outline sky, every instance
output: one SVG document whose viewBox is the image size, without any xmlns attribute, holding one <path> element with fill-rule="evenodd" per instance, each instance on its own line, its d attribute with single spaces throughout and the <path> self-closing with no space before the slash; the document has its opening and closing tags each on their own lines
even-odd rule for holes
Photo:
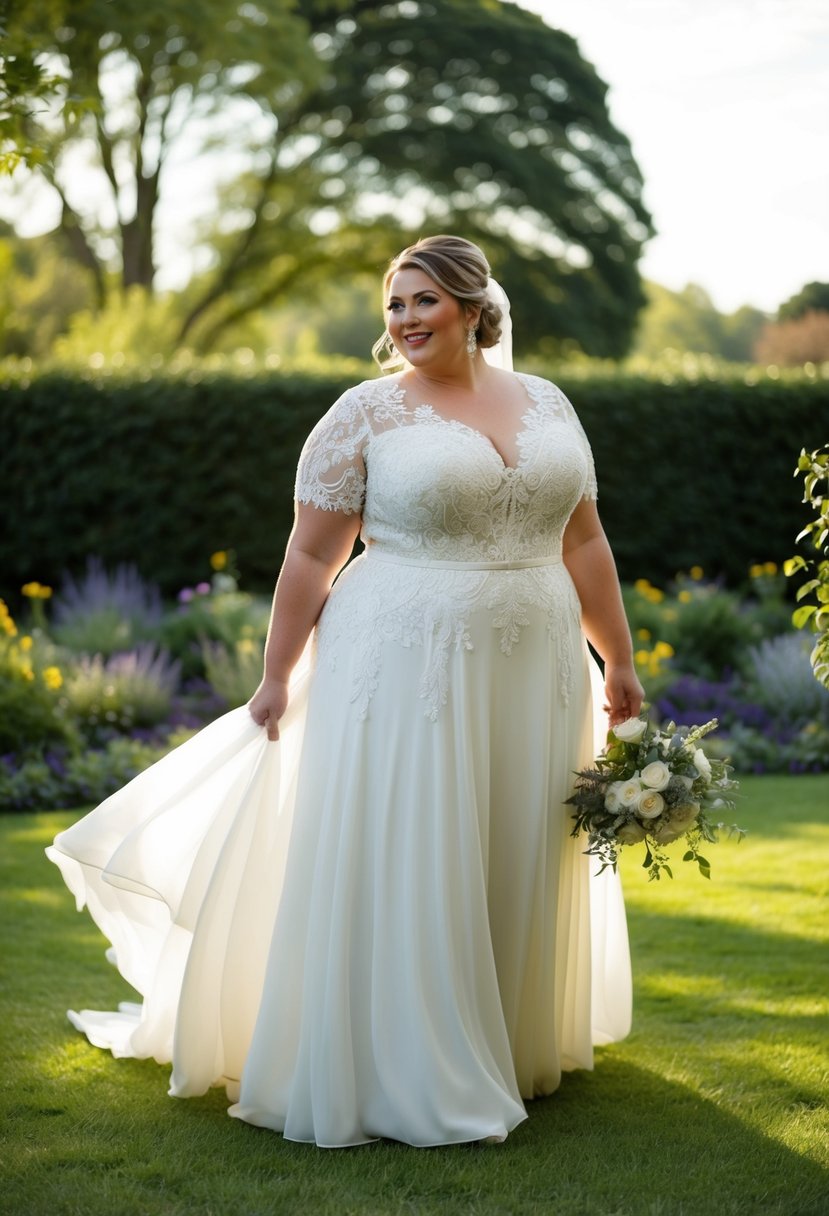
<svg viewBox="0 0 829 1216">
<path fill-rule="evenodd" d="M 645 201 L 658 228 L 639 266 L 644 276 L 678 291 L 690 281 L 705 287 L 719 310 L 729 313 L 747 302 L 770 313 L 809 281 L 829 281 L 829 0 L 521 0 L 521 5 L 577 39 L 582 54 L 609 86 L 608 102 L 612 120 L 630 139 L 645 181 Z"/>
</svg>

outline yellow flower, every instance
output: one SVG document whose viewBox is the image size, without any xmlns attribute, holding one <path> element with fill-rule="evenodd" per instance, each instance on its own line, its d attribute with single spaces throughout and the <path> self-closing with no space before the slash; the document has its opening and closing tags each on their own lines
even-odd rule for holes
<svg viewBox="0 0 829 1216">
<path fill-rule="evenodd" d="M 695 581 L 700 581 L 704 576 L 704 571 L 702 567 L 698 565 L 691 566 L 689 573 L 691 578 Z"/>
<path fill-rule="evenodd" d="M 23 595 L 29 598 L 36 599 L 49 599 L 52 595 L 52 588 L 41 584 L 37 582 L 29 582 L 21 588 Z"/>
<path fill-rule="evenodd" d="M 676 609 L 672 608 L 665 608 L 663 615 L 665 621 L 672 622 L 676 620 L 678 615 Z"/>
<path fill-rule="evenodd" d="M 29 663 L 21 665 L 20 670 L 21 674 L 27 681 L 34 681 L 34 673 Z"/>
<path fill-rule="evenodd" d="M 658 604 L 664 599 L 664 592 L 655 587 L 650 587 L 647 593 L 646 597 L 651 603 Z"/>
<path fill-rule="evenodd" d="M 218 572 L 226 568 L 228 561 L 228 555 L 226 551 L 215 551 L 210 558 L 210 564 L 213 570 Z"/>
<path fill-rule="evenodd" d="M 749 574 L 752 579 L 756 579 L 764 576 L 765 572 L 764 564 L 752 564 L 749 569 Z"/>
<path fill-rule="evenodd" d="M 652 635 L 650 630 L 646 628 L 641 628 L 636 631 L 636 635 L 637 639 L 643 641 L 647 641 L 651 640 Z"/>
<path fill-rule="evenodd" d="M 649 651 L 645 649 L 641 649 L 636 651 L 634 656 L 635 662 L 638 666 L 646 666 L 649 662 L 651 656 Z"/>
<path fill-rule="evenodd" d="M 693 597 L 691 592 L 687 589 L 683 589 L 678 593 L 678 597 L 679 602 L 683 603 L 687 603 L 692 601 Z"/>
<path fill-rule="evenodd" d="M 254 654 L 257 648 L 253 640 L 249 638 L 242 638 L 237 643 L 237 652 L 241 655 L 249 655 Z"/>
<path fill-rule="evenodd" d="M 654 647 L 654 655 L 658 658 L 668 658 L 673 657 L 675 653 L 674 649 L 670 644 L 663 641 L 657 641 Z"/>
<path fill-rule="evenodd" d="M 32 649 L 33 643 L 32 636 L 26 635 L 21 638 L 19 643 L 20 647 L 23 652 L 28 652 Z"/>
<path fill-rule="evenodd" d="M 646 596 L 651 586 L 649 580 L 642 578 L 635 580 L 634 589 L 640 594 Z"/>
<path fill-rule="evenodd" d="M 4 617 L 0 618 L 0 624 L 7 635 L 11 637 L 15 637 L 18 631 L 14 622 L 8 615 Z"/>
<path fill-rule="evenodd" d="M 49 666 L 42 672 L 44 682 L 50 690 L 55 691 L 59 689 L 63 683 L 63 679 L 59 668 L 55 666 Z"/>
<path fill-rule="evenodd" d="M 778 568 L 777 563 L 769 561 L 764 564 L 763 569 L 765 574 L 772 576 L 777 574 Z"/>
</svg>

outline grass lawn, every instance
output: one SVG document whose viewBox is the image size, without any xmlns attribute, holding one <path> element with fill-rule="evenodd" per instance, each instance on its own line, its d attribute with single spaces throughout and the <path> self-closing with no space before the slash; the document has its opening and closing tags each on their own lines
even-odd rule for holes
<svg viewBox="0 0 829 1216">
<path fill-rule="evenodd" d="M 710 883 L 679 862 L 674 881 L 647 884 L 638 848 L 624 862 L 635 978 L 635 1028 L 627 1042 L 598 1050 L 595 1072 L 569 1074 L 556 1096 L 530 1104 L 530 1116 L 503 1145 L 416 1149 L 389 1143 L 329 1152 L 295 1144 L 227 1118 L 223 1091 L 183 1102 L 166 1097 L 167 1070 L 150 1061 L 117 1060 L 91 1046 L 64 1021 L 66 1007 L 108 1007 L 131 994 L 102 957 L 103 940 L 84 913 L 81 917 L 41 848 L 74 817 L 66 812 L 0 818 L 3 968 L 0 1020 L 3 1054 L 0 1163 L 0 1212 L 23 1216 L 249 1216 L 273 1213 L 391 1216 L 721 1216 L 825 1216 L 829 1211 L 829 967 L 826 898 L 829 887 L 829 776 L 746 778 L 738 820 L 751 834 L 740 844 L 727 840 L 709 851 L 714 876 Z"/>
</svg>

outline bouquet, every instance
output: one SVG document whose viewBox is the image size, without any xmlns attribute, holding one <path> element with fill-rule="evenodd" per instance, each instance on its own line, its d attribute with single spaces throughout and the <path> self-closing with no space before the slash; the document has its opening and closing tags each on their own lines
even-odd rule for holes
<svg viewBox="0 0 829 1216">
<path fill-rule="evenodd" d="M 710 864 L 700 851 L 704 843 L 714 843 L 724 824 L 712 822 L 710 815 L 733 809 L 738 786 L 728 762 L 707 756 L 699 742 L 719 725 L 716 719 L 698 727 L 678 727 L 672 722 L 658 729 L 643 714 L 610 728 L 607 745 L 593 768 L 578 772 L 575 792 L 566 802 L 575 806 L 573 836 L 588 832 L 588 853 L 602 859 L 600 873 L 609 866 L 616 870 L 620 846 L 645 843 L 644 865 L 651 879 L 659 879 L 663 871 L 673 877 L 665 847 L 684 836 L 687 848 L 682 860 L 696 862 L 703 877 L 710 878 Z M 728 831 L 741 838 L 746 832 L 733 825 Z"/>
</svg>

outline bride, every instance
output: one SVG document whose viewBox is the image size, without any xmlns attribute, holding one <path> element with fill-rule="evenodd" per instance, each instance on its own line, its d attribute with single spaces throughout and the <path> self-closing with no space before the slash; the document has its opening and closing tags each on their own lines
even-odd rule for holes
<svg viewBox="0 0 829 1216">
<path fill-rule="evenodd" d="M 552 382 L 512 372 L 508 302 L 478 246 L 456 236 L 424 238 L 394 259 L 384 279 L 386 376 L 350 388 L 323 417 L 305 443 L 296 478 L 296 519 L 274 598 L 262 682 L 248 705 L 217 720 L 58 837 L 47 853 L 113 945 L 108 956 L 144 999 L 113 1012 L 69 1012 L 72 1023 L 112 1053 L 172 1063 L 171 1095 L 188 1096 L 225 1084 L 234 1117 L 325 1147 L 352 1145 L 383 1137 L 423 1146 L 504 1137 L 527 1115 L 523 1101 L 555 1091 L 563 1070 L 593 1067 L 593 1045 L 623 1038 L 630 1026 L 630 968 L 621 889 L 613 872 L 593 876 L 565 806 L 575 771 L 590 763 L 608 725 L 638 714 L 642 698 L 612 556 L 597 514 L 595 477 L 589 445 L 570 403 Z M 587 648 L 588 639 L 604 662 L 604 686 Z M 346 566 L 359 531 L 364 551 Z"/>
</svg>

